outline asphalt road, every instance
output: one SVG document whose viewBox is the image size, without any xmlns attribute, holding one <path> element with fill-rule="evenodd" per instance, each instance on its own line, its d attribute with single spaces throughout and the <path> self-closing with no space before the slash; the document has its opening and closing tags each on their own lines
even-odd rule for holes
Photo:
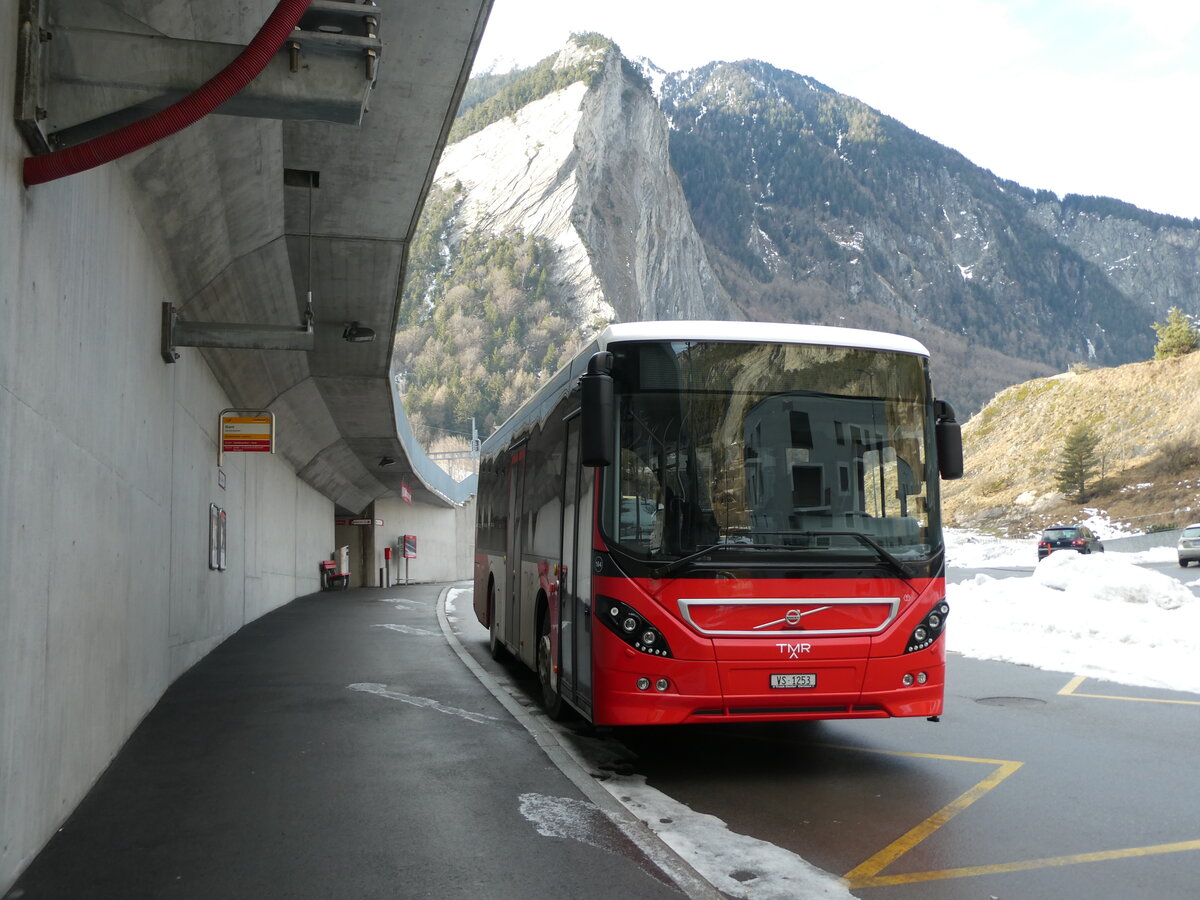
<svg viewBox="0 0 1200 900">
<path fill-rule="evenodd" d="M 1195 782 L 1195 750 L 1200 734 L 1200 695 L 1130 687 L 1004 663 L 976 660 L 950 654 L 946 712 L 939 723 L 905 720 L 615 729 L 601 734 L 626 771 L 646 776 L 649 785 L 696 811 L 719 817 L 732 831 L 770 842 L 847 881 L 854 896 L 896 900 L 936 900 L 1030 898 L 1195 900 L 1200 879 L 1200 819 Z M 481 664 L 531 690 L 535 682 L 518 669 L 501 667 L 486 657 L 486 632 L 463 626 L 466 647 Z M 1163 564 L 1153 567 L 1192 581 L 1196 573 Z M 985 570 L 998 576 L 1029 574 L 1030 568 Z M 982 570 L 951 572 L 952 582 Z M 469 602 L 462 602 L 462 619 L 470 618 Z"/>
<path fill-rule="evenodd" d="M 72 815 L 17 881 L 5 900 L 427 900 L 529 900 L 566 897 L 679 898 L 686 895 L 663 871 L 672 860 L 648 857 L 632 829 L 595 804 L 543 750 L 536 736 L 487 691 L 447 644 L 436 613 L 442 586 L 422 585 L 393 589 L 357 589 L 304 596 L 242 628 L 172 685 Z"/>
</svg>

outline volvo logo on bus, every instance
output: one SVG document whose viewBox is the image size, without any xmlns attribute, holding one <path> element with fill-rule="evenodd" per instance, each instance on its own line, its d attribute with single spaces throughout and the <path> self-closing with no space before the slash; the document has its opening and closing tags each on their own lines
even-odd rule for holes
<svg viewBox="0 0 1200 900">
<path fill-rule="evenodd" d="M 755 631 L 770 628 L 774 626 L 785 625 L 794 628 L 802 628 L 801 621 L 805 616 L 832 608 L 827 605 L 805 611 L 797 608 L 787 610 L 784 617 L 766 622 L 754 627 Z"/>
</svg>

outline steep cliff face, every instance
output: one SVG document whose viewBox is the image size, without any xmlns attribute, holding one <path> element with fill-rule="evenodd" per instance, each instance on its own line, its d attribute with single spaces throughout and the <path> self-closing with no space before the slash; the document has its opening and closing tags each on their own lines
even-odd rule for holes
<svg viewBox="0 0 1200 900">
<path fill-rule="evenodd" d="M 568 68 L 591 56 L 600 70 L 590 86 L 580 81 L 554 92 L 446 148 L 435 179 L 437 186 L 461 194 L 454 227 L 460 234 L 479 229 L 498 234 L 512 230 L 549 239 L 557 250 L 552 277 L 573 299 L 579 321 L 594 324 L 613 320 L 729 317 L 728 299 L 710 269 L 703 245 L 691 222 L 687 202 L 669 161 L 666 121 L 639 74 L 614 51 L 572 44 L 559 54 L 554 68 Z"/>
<path fill-rule="evenodd" d="M 588 88 L 579 82 L 530 104 L 510 116 L 446 148 L 435 177 L 435 185 L 460 196 L 454 228 L 457 234 L 443 237 L 447 246 L 458 242 L 466 232 L 481 231 L 500 234 L 514 230 L 547 238 L 557 251 L 551 275 L 574 301 L 578 320 L 610 320 L 614 313 L 592 268 L 590 255 L 572 221 L 578 187 L 573 144 L 582 117 L 581 102 Z"/>
<path fill-rule="evenodd" d="M 1034 205 L 1030 215 L 1054 238 L 1097 266 L 1126 302 L 1157 321 L 1163 321 L 1170 307 L 1175 306 L 1194 317 L 1200 316 L 1200 230 L 1195 222 L 1149 213 L 1123 203 L 1089 198 L 1068 197 L 1062 201 L 1044 198 Z"/>
<path fill-rule="evenodd" d="M 603 76 L 585 97 L 575 144 L 578 185 L 573 219 L 591 253 L 592 264 L 619 320 L 737 318 L 723 289 L 713 274 L 702 242 L 693 225 L 687 202 L 669 159 L 667 122 L 642 77 L 617 52 L 606 56 Z"/>
</svg>

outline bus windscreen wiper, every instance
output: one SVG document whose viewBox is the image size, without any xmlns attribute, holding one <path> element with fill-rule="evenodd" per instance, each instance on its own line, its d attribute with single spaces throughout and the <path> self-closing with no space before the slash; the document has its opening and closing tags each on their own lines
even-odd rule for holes
<svg viewBox="0 0 1200 900">
<path fill-rule="evenodd" d="M 675 559 L 665 564 L 652 572 L 653 577 L 659 579 L 669 577 L 688 563 L 714 550 L 729 546 L 726 542 L 722 541 L 717 543 L 707 546 L 687 555 Z"/>
<path fill-rule="evenodd" d="M 908 582 L 913 576 L 907 567 L 901 560 L 870 537 L 863 533 L 855 531 L 807 531 L 794 533 L 799 536 L 812 537 L 845 536 L 855 538 L 875 552 L 880 560 L 884 562 L 904 580 Z"/>
<path fill-rule="evenodd" d="M 722 549 L 742 550 L 759 549 L 792 549 L 778 545 L 769 545 L 735 542 L 731 542 L 727 534 L 717 542 L 703 547 L 691 553 L 667 562 L 652 573 L 654 577 L 659 578 L 669 577 L 686 564 L 715 550 Z"/>
<path fill-rule="evenodd" d="M 724 549 L 739 551 L 783 550 L 788 551 L 800 550 L 805 548 L 794 544 L 778 543 L 731 543 L 727 539 L 701 548 L 694 552 L 666 563 L 653 572 L 654 578 L 668 578 L 687 564 L 715 550 Z M 805 531 L 788 533 L 789 537 L 813 538 L 842 536 L 854 538 L 871 549 L 876 555 L 904 581 L 909 582 L 913 575 L 901 560 L 870 537 L 860 532 L 852 531 Z"/>
</svg>

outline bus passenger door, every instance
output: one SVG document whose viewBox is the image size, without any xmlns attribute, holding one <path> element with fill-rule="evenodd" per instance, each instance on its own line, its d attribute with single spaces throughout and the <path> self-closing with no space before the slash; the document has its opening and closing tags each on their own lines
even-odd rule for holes
<svg viewBox="0 0 1200 900">
<path fill-rule="evenodd" d="M 521 599 L 520 595 L 523 546 L 523 506 L 526 453 L 526 446 L 522 445 L 511 453 L 509 468 L 509 509 L 506 549 L 507 554 L 506 577 L 507 583 L 504 590 L 503 636 L 509 645 L 520 650 L 520 621 Z"/>
<path fill-rule="evenodd" d="M 580 418 L 577 416 L 567 423 L 563 486 L 562 542 L 560 580 L 560 647 L 561 661 L 559 689 L 564 698 L 586 714 L 591 714 L 591 663 L 590 572 L 591 520 L 590 513 L 581 516 L 580 489 L 593 470 L 580 468 Z"/>
</svg>

